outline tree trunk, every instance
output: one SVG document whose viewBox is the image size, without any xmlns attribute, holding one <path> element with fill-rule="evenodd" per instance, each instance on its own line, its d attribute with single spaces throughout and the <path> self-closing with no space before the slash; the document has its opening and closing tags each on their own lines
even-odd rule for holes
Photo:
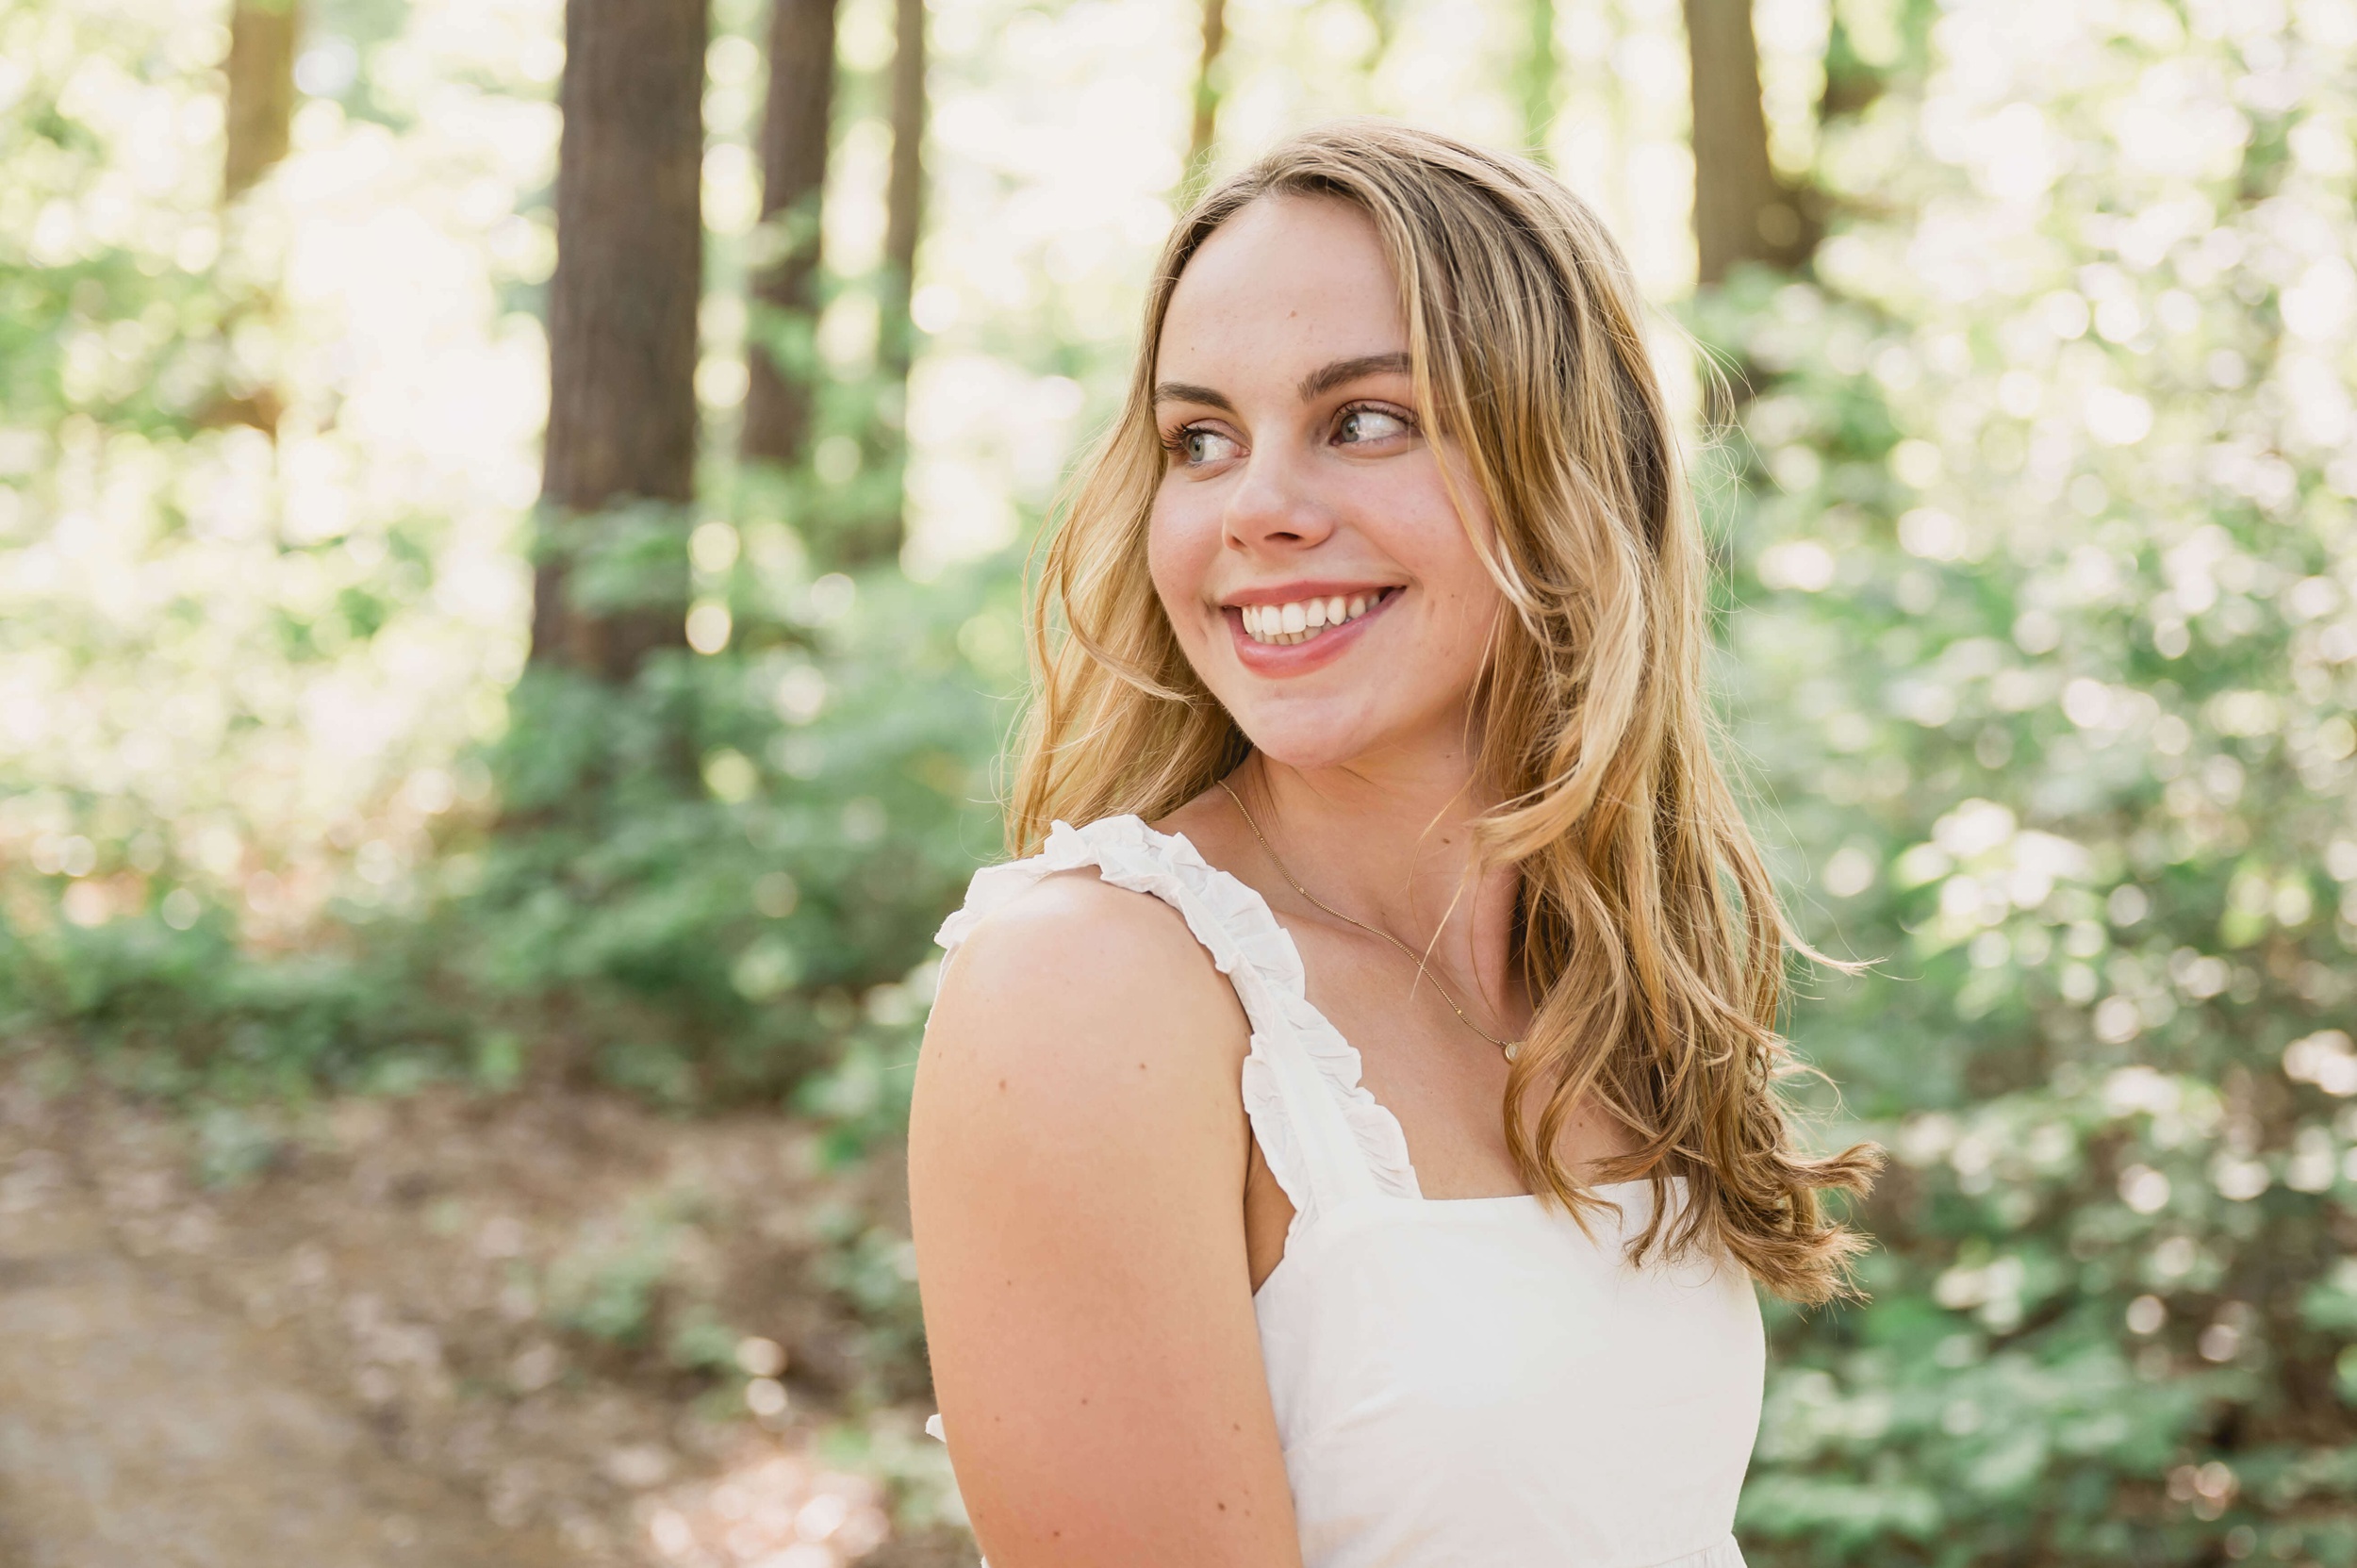
<svg viewBox="0 0 2357 1568">
<path fill-rule="evenodd" d="M 568 578 L 584 532 L 573 520 L 633 498 L 681 504 L 692 499 L 698 413 L 694 388 L 702 242 L 701 202 L 703 65 L 708 35 L 708 0 L 568 0 L 556 201 L 558 258 L 548 303 L 552 388 L 542 496 L 556 537 L 545 541 L 536 575 L 532 657 L 618 681 L 628 680 L 651 649 L 683 640 L 681 605 L 667 601 L 668 558 L 657 563 L 647 593 L 624 607 L 575 606 Z M 684 541 L 681 541 L 677 590 L 684 592 Z"/>
<path fill-rule="evenodd" d="M 1225 0 L 1203 0 L 1200 54 L 1195 87 L 1189 149 L 1184 168 L 1185 194 L 1190 200 L 1206 186 L 1215 142 L 1219 92 L 1215 74 L 1226 41 Z"/>
<path fill-rule="evenodd" d="M 222 207 L 229 209 L 289 152 L 292 113 L 299 97 L 293 74 L 302 18 L 297 0 L 238 0 L 231 6 L 229 48 L 222 68 L 225 80 Z M 202 427 L 249 426 L 275 439 L 287 403 L 276 385 L 233 373 L 212 391 L 197 413 L 195 422 Z M 266 270 L 224 295 L 218 331 L 223 344 L 235 342 L 240 327 L 250 321 L 275 322 L 279 295 Z M 224 222 L 235 226 L 237 214 L 224 210 Z"/>
<path fill-rule="evenodd" d="M 924 162 L 921 150 L 927 122 L 925 0 L 895 0 L 897 39 L 889 86 L 892 147 L 886 196 L 887 220 L 880 293 L 879 383 L 870 444 L 882 474 L 871 492 L 879 498 L 837 535 L 825 553 L 838 565 L 852 568 L 896 559 L 904 540 L 907 385 L 915 353 L 915 329 L 911 311 L 915 268 L 924 207 Z"/>
<path fill-rule="evenodd" d="M 1699 255 L 1699 282 L 1706 287 L 1720 283 L 1734 266 L 1750 260 L 1786 269 L 1800 265 L 1814 249 L 1816 223 L 1801 194 L 1779 181 L 1770 161 L 1750 0 L 1684 0 L 1689 49 L 1694 168 L 1694 224 Z"/>
<path fill-rule="evenodd" d="M 896 0 L 897 42 L 891 78 L 890 110 L 893 140 L 888 186 L 885 262 L 892 297 L 887 316 L 899 329 L 887 337 L 887 364 L 896 374 L 905 377 L 914 347 L 907 311 L 923 212 L 924 180 L 922 144 L 926 123 L 926 46 L 924 0 Z"/>
<path fill-rule="evenodd" d="M 813 414 L 817 278 L 821 257 L 820 209 L 830 148 L 838 0 L 774 0 L 768 41 L 769 81 L 760 145 L 764 170 L 763 219 L 771 225 L 779 250 L 752 280 L 755 342 L 748 349 L 750 381 L 741 440 L 744 458 L 799 467 L 808 456 Z"/>
<path fill-rule="evenodd" d="M 236 0 L 231 11 L 230 41 L 226 60 L 225 148 L 223 191 L 224 205 L 239 197 L 288 154 L 296 91 L 293 73 L 301 18 L 296 0 Z"/>
</svg>

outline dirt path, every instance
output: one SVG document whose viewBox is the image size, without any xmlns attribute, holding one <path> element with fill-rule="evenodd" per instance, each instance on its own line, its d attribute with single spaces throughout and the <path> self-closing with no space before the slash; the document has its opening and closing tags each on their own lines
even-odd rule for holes
<svg viewBox="0 0 2357 1568">
<path fill-rule="evenodd" d="M 566 1560 L 542 1530 L 498 1530 L 453 1485 L 392 1458 L 360 1420 L 308 1387 L 283 1343 L 117 1250 L 95 1201 L 63 1181 L 42 1180 L 41 1163 L 18 1165 L 0 1224 L 0 1559 L 15 1568 L 240 1568 L 278 1562 L 334 1567 L 535 1568 Z"/>
<path fill-rule="evenodd" d="M 776 1114 L 684 1122 L 610 1095 L 550 1093 L 487 1100 L 456 1091 L 327 1102 L 294 1111 L 173 1112 L 105 1088 L 52 1061 L 0 1072 L 0 1568 L 906 1568 L 971 1563 L 943 1455 L 915 1430 L 928 1411 L 898 1324 L 893 1204 L 815 1170 L 805 1131 Z M 852 1311 L 830 1279 L 856 1264 L 868 1306 Z"/>
</svg>

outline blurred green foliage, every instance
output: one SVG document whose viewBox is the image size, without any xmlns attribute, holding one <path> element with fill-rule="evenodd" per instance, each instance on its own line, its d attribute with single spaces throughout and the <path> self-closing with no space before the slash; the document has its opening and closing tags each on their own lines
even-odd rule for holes
<svg viewBox="0 0 2357 1568">
<path fill-rule="evenodd" d="M 512 696 L 512 725 L 490 757 L 503 814 L 481 840 L 479 879 L 454 906 L 469 933 L 465 970 L 486 992 L 552 1010 L 556 1032 L 602 1077 L 684 1105 L 780 1091 L 873 1031 L 905 1044 L 930 982 L 921 972 L 934 925 L 997 833 L 987 762 L 997 742 L 997 714 L 957 638 L 976 618 L 1004 613 L 1005 572 L 915 586 L 893 571 L 859 583 L 836 573 L 796 587 L 785 619 L 763 622 L 760 585 L 748 581 L 731 602 L 733 639 L 725 654 L 661 654 L 623 691 L 557 670 L 529 669 Z M 731 525 L 706 521 L 697 535 L 708 561 Z"/>
<path fill-rule="evenodd" d="M 658 1295 L 670 1276 L 685 1225 L 697 1215 L 692 1195 L 667 1192 L 641 1198 L 601 1231 L 585 1235 L 552 1263 L 544 1286 L 544 1317 L 556 1326 L 625 1347 L 640 1345 L 654 1327 Z"/>
<path fill-rule="evenodd" d="M 1725 570 L 1722 680 L 1740 752 L 1809 936 L 1874 968 L 1810 981 L 1791 1031 L 1845 1091 L 1823 1136 L 1877 1135 L 1895 1163 L 1870 1204 L 1869 1305 L 1778 1317 L 1767 1417 L 1740 1526 L 1757 1564 L 2357 1563 L 2357 1046 L 2349 1041 L 2357 876 L 2352 368 L 2357 10 L 2343 0 L 1833 0 L 1811 158 L 1831 232 L 1809 277 L 1743 276 L 1688 314 L 1743 389 L 1739 429 L 1701 467 Z M 994 765 L 1022 670 L 1013 552 L 971 548 L 850 577 L 824 569 L 831 533 L 871 513 L 892 470 L 873 446 L 907 416 L 873 373 L 872 303 L 852 268 L 798 361 L 827 369 L 822 450 L 807 473 L 741 473 L 730 463 L 728 376 L 713 381 L 702 501 L 578 523 L 576 593 L 676 609 L 692 641 L 618 690 L 524 667 L 522 632 L 549 226 L 551 5 L 321 0 L 287 174 L 217 212 L 219 26 L 109 0 L 0 0 L 0 1040 L 48 1044 L 142 1089 L 195 1102 L 204 1179 L 235 1182 L 275 1158 L 273 1100 L 454 1077 L 503 1093 L 549 1073 L 602 1078 L 683 1110 L 766 1098 L 819 1121 L 838 1162 L 887 1145 L 902 1124 L 933 925 L 997 843 Z M 944 110 L 987 169 L 944 174 L 944 212 L 981 247 L 931 310 L 990 312 L 931 360 L 970 439 L 1039 482 L 1002 502 L 1031 521 L 1082 388 L 1113 386 L 1134 275 L 1039 221 L 988 96 L 1020 53 L 1086 77 L 1042 12 L 990 28 L 945 15 Z M 545 1282 L 551 1313 L 585 1335 L 721 1368 L 731 1333 L 668 1287 L 676 1213 L 584 1242 Z M 726 0 L 712 59 L 710 371 L 766 328 L 741 319 L 758 8 Z M 905 1245 L 850 1212 L 826 1217 L 820 1283 L 867 1325 L 862 1362 L 922 1375 Z M 876 7 L 846 12 L 849 116 L 870 114 L 888 37 Z M 1762 4 L 1774 120 L 1789 128 L 1796 8 Z M 843 1444 L 938 1480 L 936 1446 L 879 1427 Z M 1106 207 L 1081 226 L 1150 245 L 1162 214 Z M 1565 5 L 1584 61 L 1595 31 L 1660 18 Z M 878 170 L 870 120 L 845 132 L 846 169 Z"/>
<path fill-rule="evenodd" d="M 921 586 L 890 568 L 853 578 L 814 569 L 812 545 L 874 514 L 890 475 L 833 450 L 812 471 L 744 471 L 714 455 L 696 508 L 636 505 L 564 522 L 577 601 L 686 615 L 703 651 L 662 653 L 623 689 L 521 665 L 520 516 L 498 503 L 531 481 L 530 421 L 426 454 L 456 432 L 404 388 L 371 414 L 369 388 L 414 371 L 531 386 L 540 362 L 408 360 L 428 335 L 545 272 L 547 95 L 554 65 L 527 13 L 352 4 L 316 13 L 293 173 L 220 213 L 208 196 L 218 141 L 154 142 L 157 123 L 218 123 L 219 29 L 92 4 L 0 7 L 9 176 L 0 198 L 0 332 L 11 333 L 0 385 L 0 1015 L 18 1036 L 60 1030 L 114 1076 L 154 1092 L 239 1099 L 463 1077 L 508 1089 L 536 1072 L 593 1075 L 682 1107 L 779 1095 L 799 1084 L 841 1114 L 843 1158 L 892 1124 L 925 999 L 931 927 L 997 839 L 992 767 L 1021 662 L 1005 563 L 945 568 Z M 338 254 L 308 282 L 298 219 L 321 184 L 367 180 L 397 147 L 409 162 L 474 158 L 474 185 L 400 192 L 418 221 L 490 230 L 478 248 L 437 252 L 429 234 L 356 277 Z M 824 388 L 820 435 L 873 427 L 898 391 L 849 363 Z M 361 323 L 404 296 L 404 270 L 440 263 L 455 296 L 374 330 Z M 735 6 L 715 48 L 727 76 L 758 16 Z M 742 239 L 715 247 L 719 298 L 742 282 Z M 831 297 L 858 300 L 857 277 L 828 281 Z M 456 461 L 444 492 L 418 474 Z M 877 1097 L 880 1052 L 901 1077 Z M 811 1078 L 848 1055 L 844 1083 Z M 449 145 L 487 129 L 488 150 Z"/>
<path fill-rule="evenodd" d="M 1733 548 L 1724 679 L 1811 936 L 1830 951 L 1878 961 L 1862 978 L 1825 977 L 1794 1010 L 1794 1037 L 1896 1159 L 1863 1217 L 1882 1244 L 1861 1271 L 1871 1304 L 1785 1320 L 1743 1523 L 1759 1562 L 2357 1562 L 2357 1428 L 2344 1378 L 2357 1071 L 2349 1038 L 2357 831 L 2351 811 L 2357 454 L 2350 417 L 2350 13 L 2339 7 L 1985 6 L 1948 8 L 1928 33 L 1930 64 L 1825 138 L 1820 178 L 1853 211 L 1806 283 L 1755 276 L 1701 308 L 1695 324 L 1742 375 L 1741 484 L 1714 497 Z"/>
</svg>

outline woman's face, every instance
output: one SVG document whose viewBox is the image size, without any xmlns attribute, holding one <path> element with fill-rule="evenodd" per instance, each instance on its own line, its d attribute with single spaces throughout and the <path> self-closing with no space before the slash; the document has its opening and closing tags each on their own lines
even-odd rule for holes
<svg viewBox="0 0 2357 1568">
<path fill-rule="evenodd" d="M 1261 752 L 1297 768 L 1331 767 L 1429 749 L 1460 755 L 1468 737 L 1468 703 L 1502 600 L 1465 532 L 1491 526 L 1484 512 L 1461 521 L 1442 480 L 1448 447 L 1429 437 L 1413 395 L 1400 294 L 1372 223 L 1359 208 L 1335 199 L 1262 197 L 1218 228 L 1183 271 L 1158 343 L 1156 417 L 1167 455 L 1148 534 L 1151 572 L 1162 605 L 1193 668 Z M 1469 509 L 1481 502 L 1461 474 L 1456 487 Z"/>
</svg>

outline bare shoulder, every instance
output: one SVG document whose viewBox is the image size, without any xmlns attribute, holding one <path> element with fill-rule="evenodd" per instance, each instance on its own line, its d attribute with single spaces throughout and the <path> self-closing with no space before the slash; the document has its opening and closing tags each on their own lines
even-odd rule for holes
<svg viewBox="0 0 2357 1568">
<path fill-rule="evenodd" d="M 1037 971 L 1102 971 L 1106 979 L 1149 984 L 1219 975 L 1179 912 L 1151 894 L 1136 894 L 1086 868 L 1049 874 L 980 920 L 947 968 L 965 984 L 977 976 L 1030 976 Z"/>
<path fill-rule="evenodd" d="M 911 1211 L 930 1357 L 959 1483 L 985 1553 L 994 1560 L 1050 1565 L 1199 1563 L 1299 1564 L 1284 1469 L 1259 1351 L 1243 1205 L 1251 1142 L 1237 1084 L 1249 1031 L 1236 996 L 1173 908 L 1078 871 L 1047 877 L 977 923 L 948 964 L 918 1064 L 908 1139 Z"/>
<path fill-rule="evenodd" d="M 1035 1167 L 1039 1179 L 1096 1181 L 1107 1159 L 1158 1146 L 1167 1157 L 1227 1161 L 1228 1124 L 1242 1120 L 1234 1085 L 1250 1033 L 1235 995 L 1175 909 L 1150 896 L 1113 886 L 1090 871 L 1053 874 L 994 911 L 971 931 L 945 967 L 921 1051 L 912 1115 L 912 1154 L 921 1165 L 931 1156 L 996 1168 L 1010 1157 Z"/>
<path fill-rule="evenodd" d="M 1086 1056 L 1115 1038 L 1163 1056 L 1162 1066 L 1182 1072 L 1211 1070 L 1228 1084 L 1248 1044 L 1248 1028 L 1233 992 L 1177 910 L 1152 896 L 1113 886 L 1090 870 L 1053 874 L 991 913 L 971 931 L 946 966 L 926 1040 L 929 1056 L 981 1050 L 1001 1063 L 1087 1069 Z"/>
</svg>

